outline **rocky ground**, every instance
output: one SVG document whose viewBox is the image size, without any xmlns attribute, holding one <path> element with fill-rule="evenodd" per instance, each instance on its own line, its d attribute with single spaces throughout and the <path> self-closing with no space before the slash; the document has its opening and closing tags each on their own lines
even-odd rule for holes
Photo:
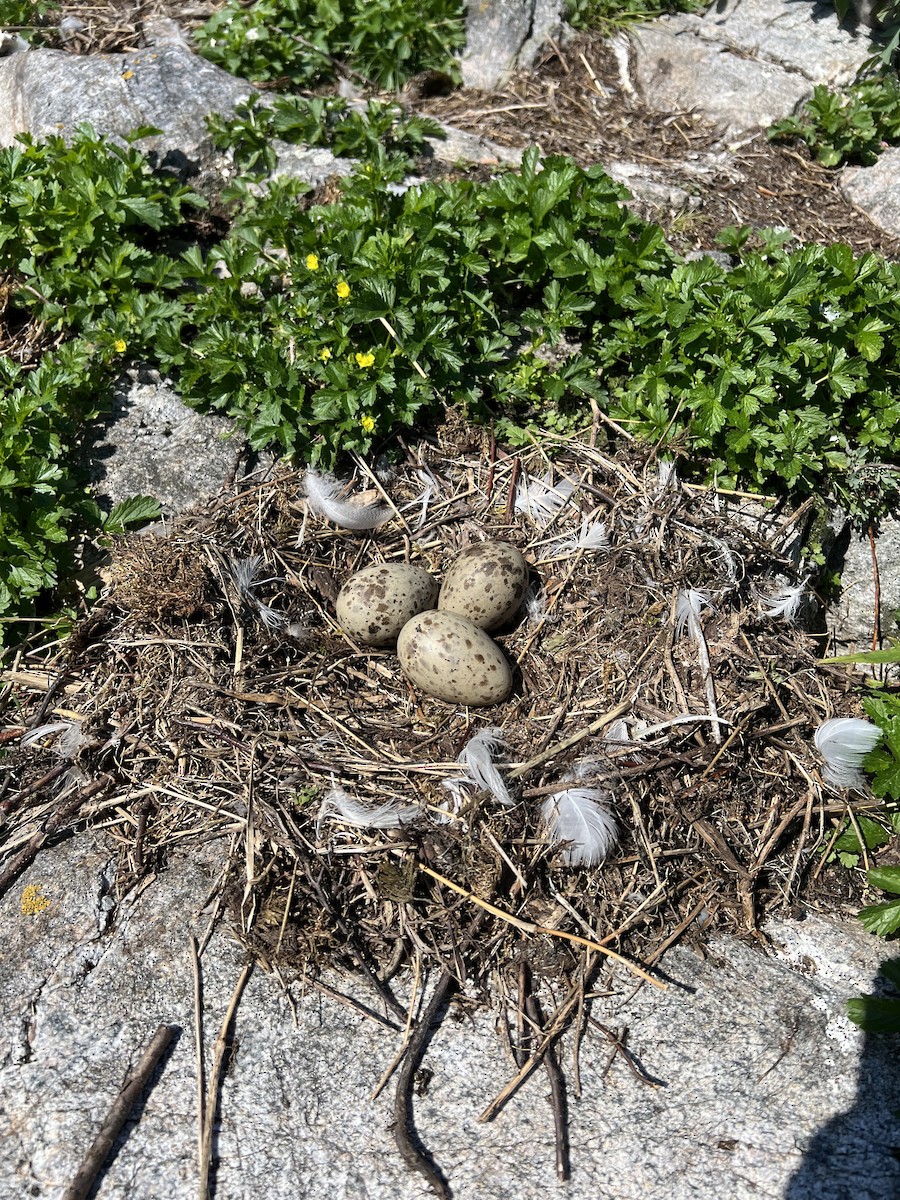
<svg viewBox="0 0 900 1200">
<path fill-rule="evenodd" d="M 885 949 L 844 912 L 781 914 L 750 942 L 718 935 L 705 950 L 672 946 L 659 965 L 667 992 L 636 991 L 627 972 L 614 973 L 591 1009 L 603 1028 L 584 1040 L 579 1081 L 571 1041 L 564 1042 L 573 1176 L 565 1195 L 630 1200 L 663 1193 L 684 1200 L 775 1198 L 798 1200 L 889 1200 L 900 1195 L 893 1043 L 860 1034 L 843 1016 L 846 998 L 870 990 Z M 636 204 L 686 251 L 712 250 L 723 224 L 780 225 L 808 240 L 837 241 L 897 258 L 896 160 L 888 152 L 875 167 L 825 172 L 800 148 L 770 145 L 761 131 L 821 82 L 846 83 L 871 50 L 867 37 L 840 28 L 832 9 L 789 0 L 742 0 L 697 16 L 677 16 L 607 39 L 568 40 L 555 25 L 534 66 L 521 69 L 521 46 L 470 42 L 467 90 L 448 96 L 407 96 L 410 103 L 475 136 L 452 151 L 487 169 L 529 143 L 603 165 L 632 189 Z M 140 1200 L 197 1193 L 195 996 L 190 936 L 203 941 L 217 914 L 213 896 L 228 842 L 172 850 L 140 886 L 122 892 L 115 884 L 119 849 L 100 830 L 45 850 L 4 896 L 0 966 L 0 1200 L 61 1196 L 129 1070 L 160 1021 L 180 1031 L 93 1194 Z M 308 992 L 257 969 L 238 1005 L 213 1145 L 212 1176 L 216 1194 L 405 1199 L 429 1194 L 422 1178 L 407 1173 L 392 1144 L 389 1090 L 373 1103 L 369 1096 L 402 1041 L 402 1029 L 369 992 L 336 979 Z M 208 10 L 176 3 L 152 12 L 120 5 L 66 6 L 81 24 L 61 52 L 32 50 L 0 59 L 0 143 L 24 128 L 40 134 L 86 119 L 114 134 L 144 122 L 166 129 L 158 149 L 204 156 L 203 111 L 226 110 L 252 89 L 197 60 L 171 21 L 188 31 Z M 477 1119 L 515 1071 L 485 1013 L 472 1003 L 442 1025 L 416 1090 L 416 1129 L 461 1198 L 526 1200 L 558 1187 L 547 1079 L 539 1075 L 490 1123 Z M 216 490 L 237 466 L 209 426 L 153 380 L 122 381 L 123 425 L 113 425 L 97 485 L 113 494 L 149 490 L 162 494 L 170 513 Z M 202 957 L 204 1041 L 211 1048 L 242 970 L 243 954 L 223 930 L 216 930 Z M 870 635 L 874 600 L 868 542 L 845 573 L 848 637 Z M 886 623 L 900 603 L 900 573 L 890 569 L 891 526 L 882 532 L 881 602 Z M 535 6 L 502 1 L 484 37 L 535 25 Z M 327 178 L 334 164 L 321 152 L 300 162 L 316 183 Z M 414 984 L 407 978 L 398 986 L 404 1005 Z"/>
</svg>

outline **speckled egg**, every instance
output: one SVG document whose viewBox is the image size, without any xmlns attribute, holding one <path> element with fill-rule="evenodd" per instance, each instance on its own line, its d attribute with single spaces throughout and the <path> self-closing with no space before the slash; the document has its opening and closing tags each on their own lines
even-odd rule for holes
<svg viewBox="0 0 900 1200">
<path fill-rule="evenodd" d="M 528 584 L 528 564 L 518 549 L 507 543 L 496 541 L 471 544 L 459 554 L 446 573 L 439 597 L 438 608 L 442 611 L 452 612 L 465 617 L 484 630 L 492 631 L 501 627 L 512 617 L 522 604 Z"/>
<path fill-rule="evenodd" d="M 378 647 L 392 644 L 408 621 L 417 614 L 434 607 L 438 591 L 438 582 L 425 569 L 409 564 L 376 564 L 361 570 L 346 582 L 337 597 L 336 614 L 339 624 L 351 638 L 366 645 Z"/>
<path fill-rule="evenodd" d="M 453 612 L 430 610 L 413 617 L 404 627 L 398 639 L 397 652 L 403 672 L 412 683 L 426 693 L 450 703 L 477 706 L 491 705 L 506 700 L 512 686 L 512 671 L 500 648 L 484 631 L 467 619 Z"/>
</svg>

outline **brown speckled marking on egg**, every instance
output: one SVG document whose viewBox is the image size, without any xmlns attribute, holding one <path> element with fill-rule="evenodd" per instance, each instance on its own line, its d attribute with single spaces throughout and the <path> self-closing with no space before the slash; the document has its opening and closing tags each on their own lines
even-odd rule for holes
<svg viewBox="0 0 900 1200">
<path fill-rule="evenodd" d="M 398 638 L 397 651 L 401 667 L 410 682 L 428 694 L 450 703 L 480 706 L 498 703 L 507 698 L 512 686 L 512 672 L 499 646 L 482 630 L 465 618 L 451 612 L 433 610 L 418 614 L 405 625 Z"/>
<path fill-rule="evenodd" d="M 433 607 L 438 593 L 438 582 L 424 569 L 410 564 L 376 564 L 360 571 L 345 583 L 337 597 L 336 612 L 338 622 L 351 638 L 370 646 L 386 646 L 393 643 L 408 620 L 418 613 Z"/>
<path fill-rule="evenodd" d="M 464 616 L 482 629 L 490 631 L 500 628 L 512 617 L 521 605 L 528 585 L 528 564 L 518 549 L 507 543 L 491 541 L 472 544 L 461 551 L 448 570 L 440 591 L 438 609 Z"/>
</svg>

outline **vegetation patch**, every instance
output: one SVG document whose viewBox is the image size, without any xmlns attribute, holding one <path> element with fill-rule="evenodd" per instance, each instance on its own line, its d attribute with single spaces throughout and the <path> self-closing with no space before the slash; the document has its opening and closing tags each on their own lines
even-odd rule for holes
<svg viewBox="0 0 900 1200">
<path fill-rule="evenodd" d="M 112 375 L 129 358 L 139 358 L 176 377 L 186 402 L 232 416 L 257 447 L 271 444 L 302 461 L 332 465 L 340 454 L 390 448 L 392 435 L 448 408 L 488 423 L 510 444 L 523 444 L 540 430 L 568 435 L 602 418 L 605 436 L 642 439 L 688 452 L 698 476 L 764 493 L 834 494 L 862 521 L 883 510 L 896 493 L 900 406 L 896 393 L 900 339 L 900 267 L 870 254 L 857 258 L 846 246 L 787 248 L 775 234 L 749 250 L 749 230 L 731 230 L 728 245 L 739 260 L 730 269 L 709 258 L 687 263 L 668 246 L 661 229 L 629 212 L 626 191 L 597 167 L 582 170 L 569 159 L 527 152 L 521 168 L 490 179 L 402 183 L 429 127 L 381 104 L 353 116 L 340 103 L 290 100 L 269 108 L 249 106 L 213 130 L 257 176 L 268 164 L 268 141 L 276 128 L 359 154 L 362 164 L 342 182 L 332 203 L 310 203 L 307 185 L 278 179 L 262 186 L 244 174 L 227 193 L 232 225 L 224 238 L 201 235 L 202 199 L 172 179 L 153 173 L 135 145 L 117 146 L 82 128 L 68 146 L 58 137 L 39 144 L 27 138 L 0 154 L 0 268 L 5 278 L 7 336 L 20 345 L 4 369 L 5 440 L 4 579 L 0 613 L 17 614 L 57 578 L 69 536 L 91 509 L 62 464 L 84 421 L 97 413 Z"/>
<path fill-rule="evenodd" d="M 205 201 L 169 178 L 155 175 L 138 149 L 109 142 L 84 127 L 68 145 L 58 136 L 39 143 L 24 135 L 15 146 L 0 149 L 0 340 L 4 353 L 0 358 L 0 619 L 31 611 L 35 600 L 71 572 L 78 535 L 101 526 L 101 514 L 70 462 L 86 423 L 101 413 L 115 371 L 131 356 L 144 353 L 165 324 L 174 322 L 185 283 L 179 245 L 163 243 Z"/>
<path fill-rule="evenodd" d="M 231 73 L 258 82 L 271 82 L 296 88 L 312 87 L 345 73 L 384 90 L 397 90 L 410 78 L 425 71 L 439 71 L 458 83 L 459 70 L 454 56 L 465 44 L 464 5 L 458 0 L 426 0 L 416 5 L 400 4 L 395 0 L 257 0 L 249 9 L 236 0 L 231 0 L 193 35 L 202 55 Z"/>
<path fill-rule="evenodd" d="M 768 131 L 771 140 L 800 139 L 808 146 L 816 161 L 828 167 L 836 167 L 846 163 L 873 164 L 887 147 L 900 142 L 900 81 L 892 69 L 853 84 L 843 91 L 834 91 L 823 85 L 816 86 L 812 96 L 803 106 L 798 114 L 778 121 Z"/>
</svg>

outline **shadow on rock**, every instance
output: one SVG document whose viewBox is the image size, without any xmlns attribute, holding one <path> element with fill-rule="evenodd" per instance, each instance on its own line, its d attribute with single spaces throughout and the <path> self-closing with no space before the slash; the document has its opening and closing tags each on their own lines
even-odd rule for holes
<svg viewBox="0 0 900 1200">
<path fill-rule="evenodd" d="M 809 1142 L 799 1168 L 790 1180 L 784 1195 L 786 1200 L 900 1200 L 900 1034 L 866 1034 L 859 1065 L 856 1101 L 852 1108 L 829 1121 Z M 877 976 L 875 989 L 882 987 L 882 980 Z M 823 1072 L 828 1070 L 823 1048 Z"/>
</svg>

